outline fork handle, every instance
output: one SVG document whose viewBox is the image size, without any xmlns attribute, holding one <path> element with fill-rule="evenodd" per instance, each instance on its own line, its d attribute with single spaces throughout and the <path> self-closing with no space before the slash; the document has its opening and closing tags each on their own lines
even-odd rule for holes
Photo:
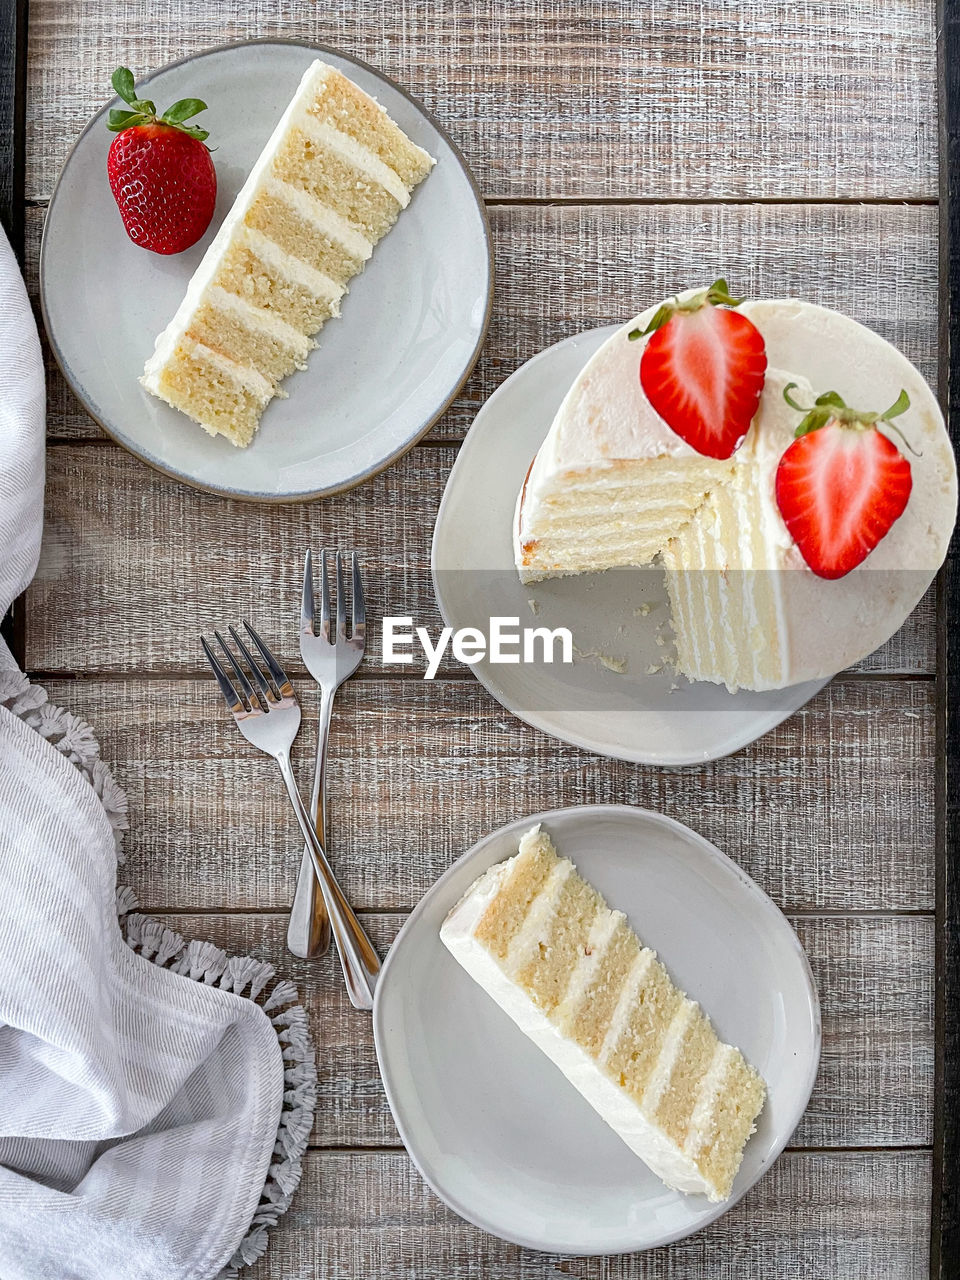
<svg viewBox="0 0 960 1280">
<path fill-rule="evenodd" d="M 330 930 L 327 913 L 309 851 L 305 845 L 300 866 L 287 929 L 287 946 L 291 953 L 303 959 L 315 958 L 325 953 L 329 946 Z M 311 811 L 315 816 L 315 828 L 321 845 L 325 848 L 327 841 L 326 820 L 325 769 L 328 738 L 333 700 L 333 690 L 322 686 L 321 691 L 316 760 L 311 801 Z"/>
<path fill-rule="evenodd" d="M 370 941 L 337 882 L 295 782 L 288 751 L 276 757 L 290 799 L 302 831 L 315 873 L 323 894 L 349 997 L 354 1007 L 369 1010 L 373 1008 L 375 986 L 380 970 L 380 962 Z"/>
</svg>

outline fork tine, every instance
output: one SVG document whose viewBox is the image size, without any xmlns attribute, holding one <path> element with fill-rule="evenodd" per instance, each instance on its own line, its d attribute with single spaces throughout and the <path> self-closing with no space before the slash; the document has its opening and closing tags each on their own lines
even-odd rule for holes
<svg viewBox="0 0 960 1280">
<path fill-rule="evenodd" d="M 312 554 L 309 549 L 305 554 L 303 584 L 301 608 L 301 629 L 313 633 L 315 628 L 315 604 L 313 586 L 313 573 Z"/>
<path fill-rule="evenodd" d="M 215 636 L 220 645 L 234 672 L 251 709 L 255 709 L 259 707 L 258 699 L 245 673 L 232 652 L 227 645 L 219 631 L 215 631 Z"/>
<path fill-rule="evenodd" d="M 337 598 L 336 607 L 337 611 L 336 636 L 338 640 L 346 638 L 346 603 L 343 570 L 343 559 L 339 549 L 336 554 L 336 582 Z"/>
<path fill-rule="evenodd" d="M 230 625 L 228 629 L 237 646 L 250 668 L 253 675 L 261 689 L 264 697 L 268 703 L 277 701 L 277 696 L 244 642 L 234 627 Z"/>
<path fill-rule="evenodd" d="M 321 555 L 321 600 L 320 631 L 323 638 L 329 641 L 330 637 L 330 604 L 329 583 L 327 561 L 327 552 L 324 548 Z"/>
<path fill-rule="evenodd" d="M 282 698 L 284 686 L 290 686 L 291 682 L 271 651 L 257 633 L 248 622 L 244 621 L 243 624 L 248 634 L 254 642 L 267 666 L 270 673 L 276 683 L 278 691 Z"/>
<path fill-rule="evenodd" d="M 221 663 L 213 652 L 205 638 L 201 634 L 200 642 L 208 662 L 216 678 L 229 711 L 234 712 L 243 706 L 242 701 L 234 688 Z"/>
<path fill-rule="evenodd" d="M 358 557 L 356 552 L 352 552 L 352 595 L 353 599 L 352 626 L 352 636 L 356 639 L 363 639 L 365 635 L 365 603 Z"/>
</svg>

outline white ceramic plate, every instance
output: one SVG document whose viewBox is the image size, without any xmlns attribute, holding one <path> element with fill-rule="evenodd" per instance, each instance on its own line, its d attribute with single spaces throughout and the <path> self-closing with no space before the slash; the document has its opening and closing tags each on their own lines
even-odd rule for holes
<svg viewBox="0 0 960 1280">
<path fill-rule="evenodd" d="M 484 839 L 455 863 L 422 899 L 391 947 L 377 987 L 373 1024 L 380 1067 L 393 1115 L 411 1157 L 437 1194 L 467 1220 L 500 1237 L 534 1249 L 583 1255 L 650 1249 L 698 1230 L 730 1208 L 771 1165 L 803 1115 L 816 1077 L 820 1045 L 820 1014 L 813 978 L 797 937 L 777 907 L 737 865 L 701 837 L 669 817 L 625 806 L 590 806 L 556 811 L 512 823 Z M 768 1083 L 768 1098 L 747 1148 L 731 1199 L 720 1205 L 667 1189 L 604 1123 L 573 1087 L 451 957 L 437 936 L 444 918 L 477 876 L 494 863 L 515 854 L 521 833 L 540 820 L 560 848 L 615 908 L 623 909 L 645 943 L 656 949 L 675 981 L 703 1005 L 721 1038 L 738 1045 Z"/>
<path fill-rule="evenodd" d="M 106 159 L 112 136 L 104 125 L 108 103 L 82 133 L 64 166 L 47 213 L 41 256 L 41 300 L 49 339 L 64 375 L 90 414 L 121 444 L 155 467 L 192 485 L 231 496 L 270 502 L 309 499 L 350 488 L 387 466 L 423 435 L 451 401 L 476 360 L 485 333 L 491 301 L 493 256 L 482 201 L 462 158 L 435 120 L 397 85 L 367 65 L 322 46 L 270 40 L 223 47 L 174 63 L 137 84 L 162 109 L 184 96 L 201 96 L 210 106 L 198 121 L 209 131 L 218 177 L 218 204 L 211 228 L 196 247 L 168 258 L 138 249 L 126 238 L 106 179 Z M 270 403 L 255 441 L 244 451 L 207 434 L 181 414 L 145 393 L 137 382 L 157 335 L 170 320 L 200 259 L 309 64 L 320 55 L 378 99 L 402 128 L 439 161 L 363 272 L 353 281 L 340 318 L 325 325 L 306 370 L 284 381 L 289 398 Z"/>
<path fill-rule="evenodd" d="M 581 655 L 571 664 L 493 664 L 484 658 L 473 667 L 478 678 L 500 703 L 524 721 L 574 745 L 636 763 L 677 766 L 714 759 L 738 750 L 774 728 L 823 688 L 827 681 L 809 682 L 770 692 L 729 691 L 711 683 L 690 683 L 663 662 L 671 647 L 665 581 L 659 569 L 618 570 L 522 586 L 514 568 L 512 529 L 517 493 L 568 387 L 615 326 L 572 337 L 543 351 L 512 374 L 482 406 L 462 446 L 445 489 L 434 532 L 432 562 L 435 591 L 445 622 L 455 628 L 475 626 L 487 633 L 492 616 L 519 617 L 521 626 L 569 627 Z M 610 669 L 609 662 L 626 664 L 623 671 Z"/>
</svg>

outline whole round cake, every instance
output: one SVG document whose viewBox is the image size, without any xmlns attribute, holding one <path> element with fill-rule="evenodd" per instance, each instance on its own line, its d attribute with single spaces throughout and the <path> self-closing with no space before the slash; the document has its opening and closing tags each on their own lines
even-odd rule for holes
<svg viewBox="0 0 960 1280">
<path fill-rule="evenodd" d="M 686 677 L 763 691 L 832 675 L 877 649 L 898 629 L 922 597 L 945 557 L 956 517 L 957 483 L 954 457 L 937 400 L 918 370 L 882 337 L 841 313 L 797 300 L 743 301 L 729 297 L 724 281 L 705 290 L 689 291 L 643 313 L 617 331 L 587 363 L 563 401 L 517 497 L 514 556 L 522 581 L 659 563 L 665 570 L 679 669 Z"/>
</svg>

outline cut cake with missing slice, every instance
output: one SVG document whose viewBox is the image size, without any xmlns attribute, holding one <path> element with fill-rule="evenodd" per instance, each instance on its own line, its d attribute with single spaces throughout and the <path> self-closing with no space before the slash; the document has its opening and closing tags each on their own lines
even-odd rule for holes
<svg viewBox="0 0 960 1280">
<path fill-rule="evenodd" d="M 375 246 L 408 204 L 413 191 L 436 162 L 408 138 L 378 103 L 335 68 L 318 60 L 312 63 L 192 278 L 175 317 L 159 337 L 140 381 L 146 390 L 189 416 L 206 430 L 244 448 L 256 433 L 262 412 L 273 397 L 282 395 L 281 380 L 295 370 L 304 368 L 313 337 L 330 317 L 339 315 L 340 301 L 351 278 L 363 269 Z"/>
<path fill-rule="evenodd" d="M 439 936 L 456 960 L 545 1053 L 617 1134 L 669 1187 L 718 1201 L 729 1198 L 745 1145 L 765 1101 L 765 1084 L 738 1049 L 719 1041 L 704 1011 L 675 986 L 654 952 L 643 946 L 621 912 L 611 910 L 537 825 L 523 836 L 516 856 L 487 870 L 448 915 Z"/>
</svg>

